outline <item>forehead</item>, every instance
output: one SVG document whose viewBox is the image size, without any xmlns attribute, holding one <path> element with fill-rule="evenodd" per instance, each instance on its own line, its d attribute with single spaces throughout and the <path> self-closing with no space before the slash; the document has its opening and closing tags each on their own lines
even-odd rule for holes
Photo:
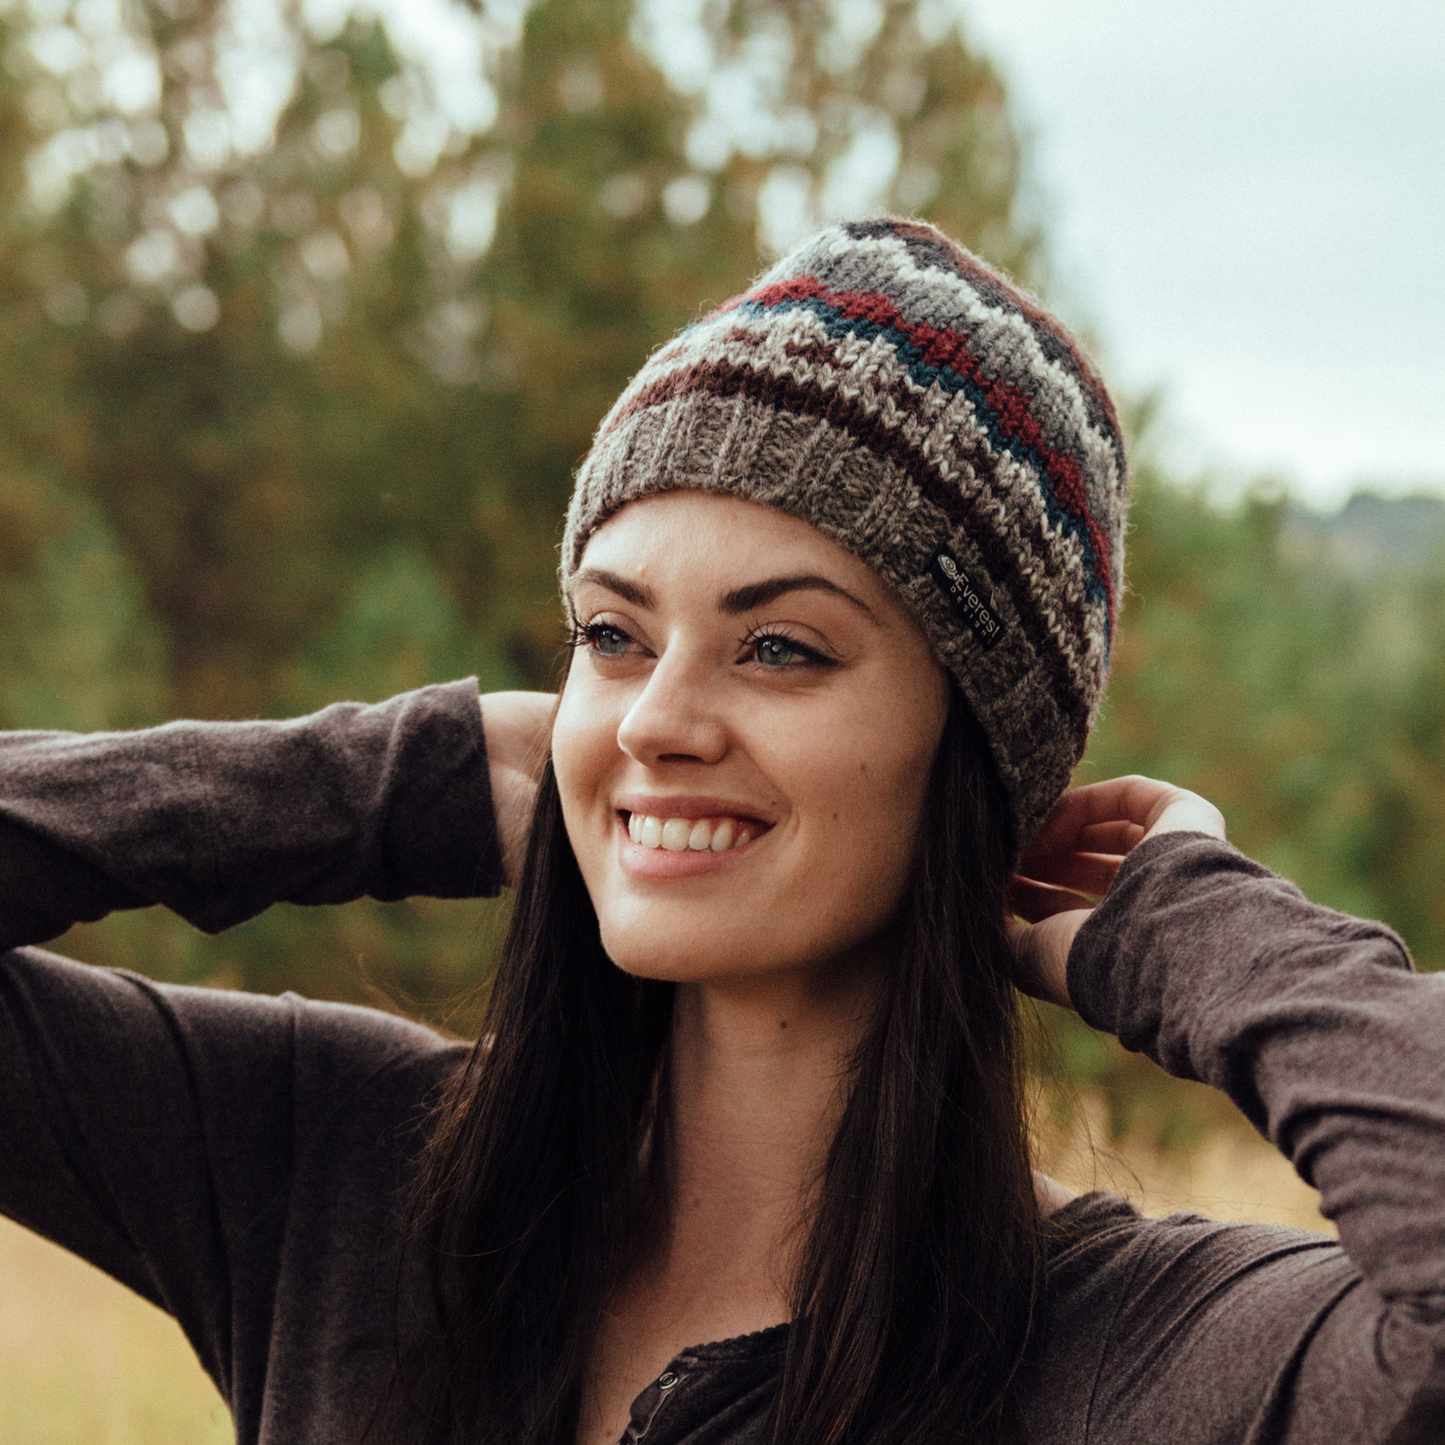
<svg viewBox="0 0 1445 1445">
<path fill-rule="evenodd" d="M 886 592 L 885 584 L 866 564 L 810 524 L 784 512 L 744 499 L 693 490 L 670 492 L 630 502 L 599 527 L 586 544 L 582 565 L 642 574 L 660 583 L 670 576 L 685 578 L 725 577 L 745 581 L 805 568 L 872 591 Z"/>
</svg>

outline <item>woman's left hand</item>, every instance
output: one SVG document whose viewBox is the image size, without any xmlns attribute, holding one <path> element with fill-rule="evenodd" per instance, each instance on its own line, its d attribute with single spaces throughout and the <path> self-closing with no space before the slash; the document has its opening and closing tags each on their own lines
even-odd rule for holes
<svg viewBox="0 0 1445 1445">
<path fill-rule="evenodd" d="M 516 888 L 524 858 L 538 782 L 547 753 L 556 696 L 548 693 L 513 691 L 488 693 L 480 699 L 485 736 L 495 823 L 505 885 Z"/>
<path fill-rule="evenodd" d="M 1014 915 L 1006 923 L 1030 994 L 1070 1008 L 1066 979 L 1068 955 L 1075 935 L 1108 889 L 1126 854 L 1147 838 L 1171 831 L 1201 832 L 1224 840 L 1226 826 L 1218 809 L 1197 794 L 1142 776 L 1129 776 L 1075 788 L 1063 796 L 1021 858 L 1008 895 Z"/>
</svg>

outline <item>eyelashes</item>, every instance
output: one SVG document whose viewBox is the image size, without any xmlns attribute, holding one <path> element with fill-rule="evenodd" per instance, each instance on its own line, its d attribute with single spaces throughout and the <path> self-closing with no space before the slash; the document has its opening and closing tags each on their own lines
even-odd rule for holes
<svg viewBox="0 0 1445 1445">
<path fill-rule="evenodd" d="M 737 642 L 739 652 L 748 655 L 746 659 L 777 671 L 794 670 L 803 667 L 831 667 L 835 660 L 773 625 L 764 625 L 752 629 Z M 595 621 L 585 624 L 572 624 L 565 644 L 575 649 L 589 649 L 598 657 L 613 658 L 625 656 L 636 641 L 622 627 L 602 621 Z"/>
<path fill-rule="evenodd" d="M 622 656 L 633 639 L 626 632 L 614 625 L 598 622 L 594 622 L 583 626 L 572 624 L 566 643 L 573 649 L 589 649 L 601 656 Z M 622 642 L 623 646 L 616 651 L 608 651 L 602 644 L 602 639 L 609 636 Z"/>
<path fill-rule="evenodd" d="M 796 667 L 799 663 L 788 664 L 781 661 L 779 655 L 785 653 L 795 655 L 803 665 L 816 666 L 833 666 L 833 660 L 785 632 L 772 627 L 764 626 L 751 631 L 742 641 L 740 647 L 752 651 L 757 660 L 764 665 L 777 668 Z M 767 651 L 775 654 L 765 662 L 764 655 Z"/>
</svg>

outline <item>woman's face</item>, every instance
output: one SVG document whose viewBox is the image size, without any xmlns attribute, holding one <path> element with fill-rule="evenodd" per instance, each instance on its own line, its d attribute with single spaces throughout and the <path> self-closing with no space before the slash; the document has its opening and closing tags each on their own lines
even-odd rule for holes
<svg viewBox="0 0 1445 1445">
<path fill-rule="evenodd" d="M 564 689 L 553 736 L 553 757 L 566 824 L 611 959 L 634 975 L 680 981 L 705 981 L 815 968 L 856 952 L 880 935 L 897 914 L 913 859 L 925 790 L 949 705 L 946 678 L 921 632 L 891 590 L 863 563 L 801 520 L 750 502 L 689 491 L 629 503 L 592 536 L 569 592 L 582 637 Z"/>
</svg>

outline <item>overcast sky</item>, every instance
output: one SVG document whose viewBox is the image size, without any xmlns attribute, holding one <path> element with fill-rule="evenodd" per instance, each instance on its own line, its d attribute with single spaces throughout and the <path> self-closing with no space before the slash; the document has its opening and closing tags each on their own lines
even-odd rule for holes
<svg viewBox="0 0 1445 1445">
<path fill-rule="evenodd" d="M 964 0 L 971 35 L 1002 67 L 1033 146 L 1032 157 L 1062 291 L 1075 318 L 1088 320 L 1103 341 L 1105 368 L 1126 387 L 1163 384 L 1170 399 L 1176 455 L 1187 467 L 1217 464 L 1239 476 L 1271 469 L 1290 478 L 1297 494 L 1319 506 L 1341 501 L 1357 483 L 1445 493 L 1445 0 L 1030 0 Z"/>
</svg>

